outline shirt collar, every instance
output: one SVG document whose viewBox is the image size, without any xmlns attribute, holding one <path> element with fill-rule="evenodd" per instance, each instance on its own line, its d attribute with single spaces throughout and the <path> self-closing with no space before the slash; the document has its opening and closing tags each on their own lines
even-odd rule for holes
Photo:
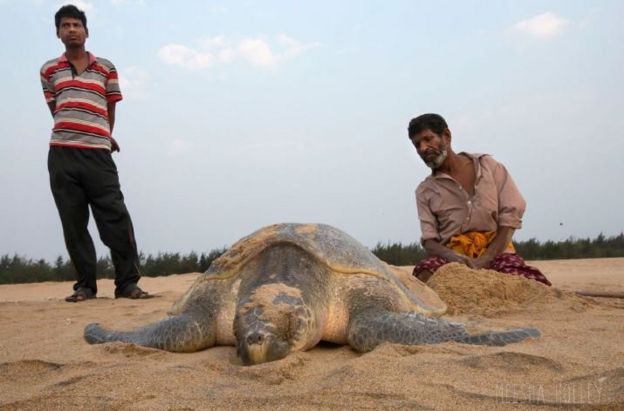
<svg viewBox="0 0 624 411">
<path fill-rule="evenodd" d="M 473 153 L 461 152 L 457 154 L 462 154 L 468 157 L 473 160 L 474 165 L 476 172 L 476 176 L 475 183 L 479 180 L 482 174 L 480 164 L 480 159 L 485 156 L 490 154 Z M 431 173 L 427 178 L 437 179 L 439 178 L 443 178 L 453 179 L 449 175 L 439 172 L 436 173 L 433 169 Z"/>
<path fill-rule="evenodd" d="M 90 52 L 88 50 L 87 53 L 89 57 L 89 66 L 95 62 L 96 60 L 96 56 Z M 65 62 L 69 63 L 65 53 L 64 53 L 59 57 L 58 62 Z"/>
</svg>

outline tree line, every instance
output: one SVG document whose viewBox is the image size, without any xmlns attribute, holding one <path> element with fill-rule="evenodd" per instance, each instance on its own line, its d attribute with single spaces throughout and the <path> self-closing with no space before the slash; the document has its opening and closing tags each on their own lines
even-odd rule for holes
<svg viewBox="0 0 624 411">
<path fill-rule="evenodd" d="M 11 284 L 50 281 L 72 281 L 76 279 L 74 267 L 70 260 L 60 256 L 51 264 L 43 259 L 35 260 L 17 255 L 5 255 L 0 258 L 0 284 Z M 227 250 L 223 248 L 200 254 L 192 252 L 187 255 L 165 252 L 159 253 L 155 256 L 140 254 L 139 259 L 141 276 L 153 277 L 174 274 L 206 271 L 213 261 Z M 98 258 L 96 266 L 97 278 L 114 278 L 114 267 L 109 256 Z"/>
<path fill-rule="evenodd" d="M 551 241 L 541 242 L 533 238 L 525 241 L 514 241 L 516 252 L 526 260 L 545 260 L 560 259 L 595 258 L 624 257 L 624 232 L 616 236 L 606 237 L 602 233 L 593 239 L 588 238 L 580 239 L 572 237 L 564 241 Z M 386 244 L 378 243 L 372 251 L 379 258 L 393 265 L 413 265 L 426 256 L 425 250 L 417 243 L 405 245 L 400 243 Z"/>
<path fill-rule="evenodd" d="M 624 257 L 624 232 L 616 236 L 607 237 L 602 234 L 593 239 L 579 239 L 572 237 L 564 241 L 551 241 L 541 242 L 535 239 L 514 242 L 518 254 L 528 260 L 539 260 L 585 258 Z M 35 260 L 17 255 L 9 256 L 8 254 L 0 257 L 0 284 L 29 283 L 47 281 L 71 281 L 75 279 L 75 272 L 71 260 L 59 256 L 52 264 L 43 259 Z M 226 247 L 199 254 L 195 252 L 184 255 L 180 253 L 159 253 L 155 256 L 140 254 L 140 271 L 143 276 L 163 276 L 174 274 L 206 271 L 212 262 L 226 251 Z M 419 243 L 404 244 L 398 243 L 378 244 L 371 251 L 381 260 L 394 265 L 413 265 L 427 255 Z M 97 278 L 114 278 L 114 268 L 109 256 L 99 258 L 97 265 Z"/>
</svg>

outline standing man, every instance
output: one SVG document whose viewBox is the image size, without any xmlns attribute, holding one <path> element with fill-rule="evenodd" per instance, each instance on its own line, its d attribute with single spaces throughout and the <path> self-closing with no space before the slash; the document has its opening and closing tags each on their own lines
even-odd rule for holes
<svg viewBox="0 0 624 411">
<path fill-rule="evenodd" d="M 411 120 L 408 127 L 408 135 L 419 155 L 432 172 L 416 189 L 416 199 L 422 235 L 421 241 L 429 256 L 415 266 L 413 274 L 425 283 L 439 267 L 450 262 L 458 262 L 476 269 L 486 268 L 509 274 L 520 275 L 550 285 L 550 281 L 537 269 L 526 265 L 523 259 L 517 255 L 511 241 L 514 231 L 520 228 L 526 204 L 506 168 L 490 156 L 483 154 L 455 153 L 451 147 L 451 133 L 445 120 L 439 114 L 424 114 Z"/>
<path fill-rule="evenodd" d="M 69 302 L 79 302 L 95 297 L 97 293 L 96 276 L 96 253 L 92 239 L 88 231 L 89 205 L 93 213 L 101 239 L 110 249 L 115 271 L 115 298 L 143 299 L 151 296 L 136 285 L 140 279 L 138 254 L 131 219 L 121 192 L 116 166 L 111 155 L 111 151 L 119 151 L 119 146 L 111 136 L 115 118 L 115 104 L 122 99 L 116 69 L 110 61 L 97 57 L 84 49 L 88 31 L 85 13 L 71 4 L 60 8 L 55 15 L 56 34 L 65 46 L 65 53 L 58 58 L 46 62 L 41 69 L 40 75 L 44 94 L 54 120 L 48 159 L 48 166 L 51 188 L 61 220 L 67 249 L 78 276 L 72 295 L 65 299 Z"/>
</svg>

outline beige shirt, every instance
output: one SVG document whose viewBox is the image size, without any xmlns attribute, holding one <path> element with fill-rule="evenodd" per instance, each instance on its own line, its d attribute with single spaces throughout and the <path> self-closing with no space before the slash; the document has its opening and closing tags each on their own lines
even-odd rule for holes
<svg viewBox="0 0 624 411">
<path fill-rule="evenodd" d="M 490 156 L 485 154 L 477 154 L 461 153 L 473 159 L 476 172 L 474 195 L 470 196 L 455 179 L 445 173 L 437 172 L 427 177 L 416 189 L 416 198 L 422 236 L 421 240 L 423 244 L 425 240 L 434 239 L 445 245 L 452 236 L 471 231 L 496 231 L 500 225 L 517 229 L 521 228 L 522 217 L 525 211 L 526 203 L 505 167 Z"/>
</svg>

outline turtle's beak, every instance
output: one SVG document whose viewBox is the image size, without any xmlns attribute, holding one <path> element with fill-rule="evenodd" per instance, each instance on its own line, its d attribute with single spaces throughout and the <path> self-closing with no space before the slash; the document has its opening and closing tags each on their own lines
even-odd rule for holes
<svg viewBox="0 0 624 411">
<path fill-rule="evenodd" d="M 279 340 L 272 334 L 266 333 L 259 331 L 253 331 L 242 338 L 238 345 L 238 353 L 244 365 L 255 365 L 267 362 L 278 360 L 287 356 L 290 350 L 288 343 Z"/>
</svg>

